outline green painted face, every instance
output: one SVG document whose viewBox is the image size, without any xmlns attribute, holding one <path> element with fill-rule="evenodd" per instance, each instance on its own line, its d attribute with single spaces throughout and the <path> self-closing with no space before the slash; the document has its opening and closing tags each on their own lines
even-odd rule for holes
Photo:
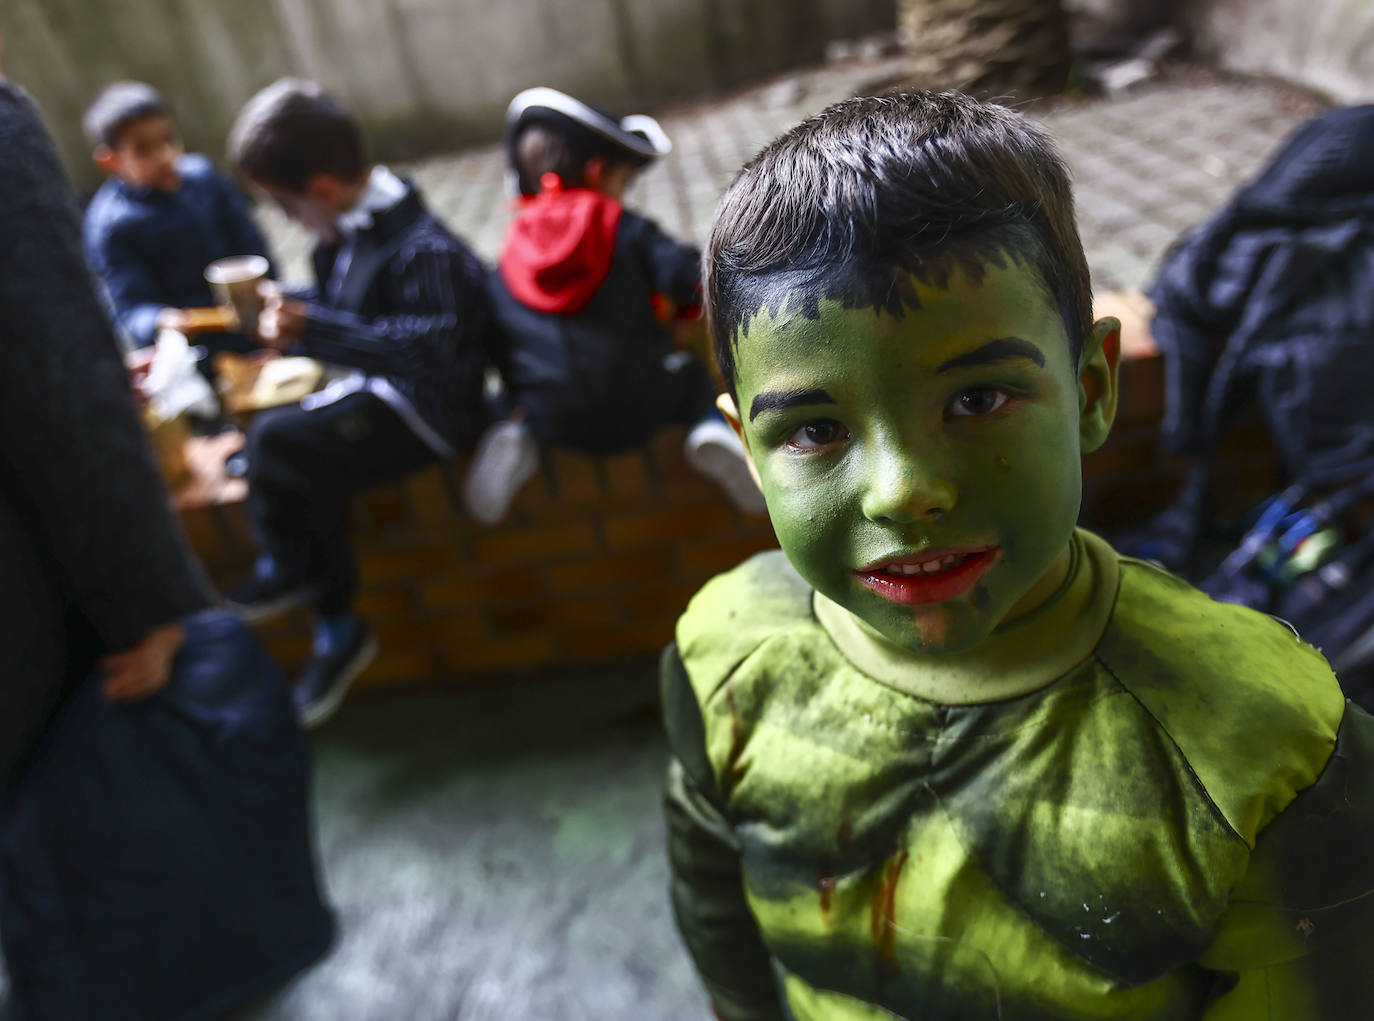
<svg viewBox="0 0 1374 1021">
<path fill-rule="evenodd" d="M 990 266 L 979 282 L 956 270 L 943 290 L 914 281 L 920 305 L 900 318 L 822 301 L 818 320 L 785 308 L 753 317 L 737 347 L 736 378 L 741 425 L 780 543 L 797 570 L 813 587 L 852 613 L 872 632 L 912 652 L 954 652 L 975 646 L 998 626 L 1046 600 L 1063 580 L 1081 496 L 1080 451 L 1103 440 L 1115 403 L 1114 363 L 1101 353 L 1101 338 L 1116 324 L 1106 319 L 1086 344 L 1081 373 L 1072 368 L 1064 325 L 1031 270 Z"/>
</svg>

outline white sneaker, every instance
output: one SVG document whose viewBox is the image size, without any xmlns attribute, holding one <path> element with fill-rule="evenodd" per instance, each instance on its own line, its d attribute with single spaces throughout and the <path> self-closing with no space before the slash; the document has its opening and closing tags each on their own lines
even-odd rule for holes
<svg viewBox="0 0 1374 1021">
<path fill-rule="evenodd" d="M 743 513 L 759 516 L 766 514 L 766 506 L 762 495 L 749 470 L 744 450 L 733 430 L 720 419 L 710 418 L 700 422 L 688 433 L 684 445 L 684 453 L 687 461 L 693 468 L 718 484 L 724 491 L 734 506 Z"/>
<path fill-rule="evenodd" d="M 488 428 L 478 442 L 463 485 L 464 503 L 470 515 L 484 525 L 495 525 L 505 517 L 517 493 L 536 473 L 538 466 L 537 446 L 529 431 L 519 422 L 501 421 Z"/>
</svg>

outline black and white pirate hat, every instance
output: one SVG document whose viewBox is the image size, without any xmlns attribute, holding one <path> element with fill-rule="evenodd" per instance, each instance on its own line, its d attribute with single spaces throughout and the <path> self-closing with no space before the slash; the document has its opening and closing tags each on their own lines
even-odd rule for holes
<svg viewBox="0 0 1374 1021">
<path fill-rule="evenodd" d="M 637 114 L 621 117 L 550 87 L 534 87 L 522 91 L 514 97 L 507 109 L 505 139 L 509 166 L 514 167 L 517 141 L 524 127 L 537 123 L 550 125 L 576 139 L 588 155 L 614 156 L 617 161 L 641 167 L 672 151 L 671 141 L 656 119 L 647 115 Z M 512 170 L 508 179 L 513 194 L 520 190 Z"/>
</svg>

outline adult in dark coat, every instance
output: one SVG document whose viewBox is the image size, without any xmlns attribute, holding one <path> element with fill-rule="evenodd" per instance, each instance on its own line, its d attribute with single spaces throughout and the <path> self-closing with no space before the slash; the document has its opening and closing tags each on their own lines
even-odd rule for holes
<svg viewBox="0 0 1374 1021">
<path fill-rule="evenodd" d="M 164 685 L 182 637 L 180 618 L 209 604 L 209 591 L 188 551 L 133 408 L 122 360 L 96 296 L 81 252 L 79 212 L 52 142 L 25 92 L 0 76 L 0 307 L 0 649 L 0 787 L 7 784 L 61 698 L 66 678 L 83 678 L 99 663 L 107 696 L 118 699 L 144 696 Z"/>
<path fill-rule="evenodd" d="M 9 1015 L 17 1021 L 197 1021 L 214 1017 L 287 979 L 328 950 L 335 929 L 316 882 L 308 812 L 309 754 L 282 676 L 241 621 L 207 607 L 211 595 L 186 547 L 133 409 L 124 368 L 82 260 L 77 209 L 50 138 L 25 92 L 0 77 L 0 431 L 0 867 L 0 931 L 10 980 Z"/>
</svg>

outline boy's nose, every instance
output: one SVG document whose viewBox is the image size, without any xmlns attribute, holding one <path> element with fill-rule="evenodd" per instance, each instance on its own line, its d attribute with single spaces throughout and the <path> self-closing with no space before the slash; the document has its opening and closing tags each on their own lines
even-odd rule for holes
<svg viewBox="0 0 1374 1021">
<path fill-rule="evenodd" d="M 863 497 L 862 510 L 867 519 L 879 525 L 910 524 L 923 520 L 936 520 L 954 507 L 958 496 L 955 487 L 947 473 L 934 466 L 917 463 L 904 458 L 884 458 L 874 466 Z"/>
</svg>

